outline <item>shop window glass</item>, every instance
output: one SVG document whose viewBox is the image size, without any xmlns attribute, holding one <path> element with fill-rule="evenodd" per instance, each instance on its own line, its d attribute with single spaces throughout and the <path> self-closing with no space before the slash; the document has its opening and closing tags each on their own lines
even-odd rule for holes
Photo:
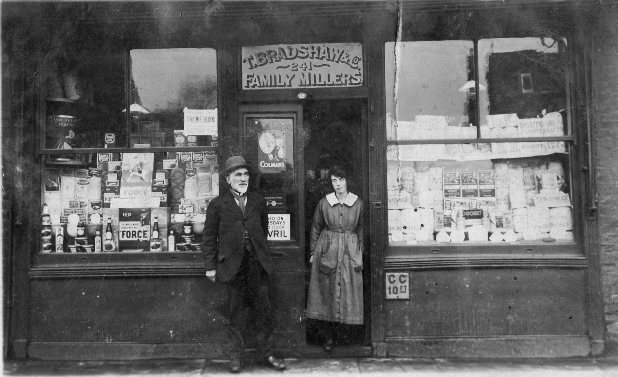
<svg viewBox="0 0 618 377">
<path fill-rule="evenodd" d="M 473 73 L 474 73 L 473 46 L 472 41 L 424 41 L 420 42 L 386 43 L 385 50 L 385 69 L 387 118 L 387 136 L 389 140 L 430 139 L 468 139 L 478 137 L 474 121 L 475 103 Z"/>
<path fill-rule="evenodd" d="M 45 233 L 42 237 L 42 253 L 150 252 L 199 252 L 206 210 L 211 199 L 219 195 L 219 170 L 216 154 L 212 151 L 152 153 L 148 152 L 82 154 L 80 159 L 48 159 L 45 164 L 42 192 L 43 210 L 42 226 Z M 155 220 L 159 231 L 157 239 L 155 231 Z M 113 244 L 105 246 L 107 236 Z M 151 241 L 158 241 L 159 245 L 151 245 Z"/>
<path fill-rule="evenodd" d="M 386 52 L 387 158 L 388 233 L 390 246 L 421 245 L 463 245 L 548 243 L 554 244 L 574 243 L 575 237 L 572 209 L 573 193 L 570 176 L 570 138 L 565 138 L 568 121 L 566 88 L 567 84 L 561 48 L 565 44 L 546 39 L 523 38 L 506 40 L 481 40 L 478 47 L 480 62 L 476 63 L 471 42 L 454 41 L 386 43 Z M 480 112 L 476 108 L 476 78 L 468 73 L 475 63 L 479 65 Z M 495 57 L 503 52 L 513 53 L 518 58 Z M 488 131 L 509 126 L 515 130 Z M 518 71 L 516 84 L 507 80 L 515 79 L 514 71 Z M 517 142 L 508 142 L 511 137 L 522 138 Z M 469 133 L 456 129 L 475 129 Z M 445 143 L 438 139 L 457 139 Z M 481 113 L 479 121 L 472 114 Z M 494 101 L 493 96 L 501 96 L 499 101 Z M 428 108 L 432 109 L 430 114 L 423 112 Z M 479 142 L 469 142 L 480 137 Z"/>
<path fill-rule="evenodd" d="M 566 43 L 564 39 L 541 38 L 499 38 L 495 39 L 482 39 L 478 41 L 480 86 L 480 121 L 481 138 L 542 137 L 562 136 L 568 134 L 567 119 L 568 106 L 565 51 Z"/>
<path fill-rule="evenodd" d="M 131 105 L 130 146 L 150 146 L 154 147 L 167 146 L 183 147 L 188 146 L 213 146 L 217 144 L 217 80 L 216 49 L 204 48 L 202 49 L 141 49 L 131 50 Z"/>
<path fill-rule="evenodd" d="M 124 116 L 122 112 L 125 105 L 124 68 L 124 52 L 99 52 L 88 50 L 80 54 L 74 53 L 51 61 L 43 60 L 41 68 L 42 88 L 45 98 L 43 105 L 44 116 L 42 121 L 44 134 L 41 146 L 46 149 L 102 148 L 105 143 L 105 134 L 110 133 L 122 138 L 124 134 Z"/>
<path fill-rule="evenodd" d="M 125 54 L 111 55 L 96 63 L 84 63 L 91 70 L 81 69 L 78 76 L 85 89 L 80 98 L 50 97 L 46 102 L 47 119 L 53 114 L 66 115 L 74 108 L 76 115 L 57 127 L 64 144 L 50 145 L 46 149 L 71 149 L 71 151 L 42 151 L 42 184 L 41 253 L 60 254 L 87 253 L 199 252 L 207 205 L 219 192 L 219 171 L 217 149 L 217 96 L 216 51 L 212 49 L 170 49 L 166 50 L 133 50 L 129 53 L 131 78 L 126 78 Z M 125 95 L 128 83 L 131 89 L 128 101 Z M 84 115 L 84 109 L 90 109 L 94 115 Z M 83 148 L 101 148 L 95 152 Z"/>
</svg>

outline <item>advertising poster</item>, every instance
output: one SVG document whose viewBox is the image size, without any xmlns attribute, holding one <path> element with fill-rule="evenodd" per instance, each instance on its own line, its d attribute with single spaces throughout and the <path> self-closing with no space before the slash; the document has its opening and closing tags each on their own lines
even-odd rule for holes
<svg viewBox="0 0 618 377">
<path fill-rule="evenodd" d="M 268 214 L 268 235 L 267 239 L 270 241 L 289 241 L 291 233 L 290 230 L 290 214 Z"/>
<path fill-rule="evenodd" d="M 119 244 L 121 250 L 130 250 L 132 249 L 138 251 L 148 249 L 150 237 L 150 226 L 151 210 L 147 208 L 119 208 L 119 221 L 118 226 L 119 232 L 118 236 Z"/>
<path fill-rule="evenodd" d="M 120 199 L 131 199 L 140 200 L 145 197 L 151 197 L 151 189 L 154 160 L 154 153 L 123 153 L 121 168 Z"/>
<path fill-rule="evenodd" d="M 289 118 L 254 118 L 249 120 L 251 127 L 256 130 L 258 137 L 257 159 L 260 172 L 264 174 L 269 174 L 285 172 L 293 167 L 293 119 Z"/>
</svg>

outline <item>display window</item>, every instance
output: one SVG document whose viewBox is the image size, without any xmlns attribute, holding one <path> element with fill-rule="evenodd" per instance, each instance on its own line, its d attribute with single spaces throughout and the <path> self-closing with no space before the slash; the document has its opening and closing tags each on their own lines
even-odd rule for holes
<svg viewBox="0 0 618 377">
<path fill-rule="evenodd" d="M 85 63 L 75 73 L 78 91 L 66 87 L 54 97 L 46 97 L 43 109 L 46 113 L 41 123 L 45 141 L 42 149 L 41 220 L 41 254 L 176 252 L 199 252 L 207 205 L 219 192 L 218 138 L 216 49 L 136 49 L 127 51 L 110 66 Z M 103 67 L 102 73 L 96 70 Z"/>
<path fill-rule="evenodd" d="M 389 42 L 385 44 L 386 123 L 387 147 L 386 151 L 388 212 L 388 241 L 390 246 L 424 245 L 432 246 L 533 245 L 575 244 L 577 231 L 573 219 L 573 188 L 571 176 L 573 154 L 568 92 L 569 88 L 565 40 L 548 38 L 505 38 L 497 39 L 403 42 Z"/>
</svg>

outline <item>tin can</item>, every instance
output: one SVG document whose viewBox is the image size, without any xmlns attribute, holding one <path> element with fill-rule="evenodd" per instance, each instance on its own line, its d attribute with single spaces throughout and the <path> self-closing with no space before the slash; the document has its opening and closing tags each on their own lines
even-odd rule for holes
<svg viewBox="0 0 618 377">
<path fill-rule="evenodd" d="M 52 226 L 50 225 L 43 225 L 41 228 L 41 237 L 42 241 L 47 242 L 51 242 L 52 238 Z"/>
<path fill-rule="evenodd" d="M 43 241 L 42 244 L 42 253 L 47 254 L 52 252 L 53 250 L 53 246 L 51 240 L 51 239 L 48 241 Z"/>
</svg>

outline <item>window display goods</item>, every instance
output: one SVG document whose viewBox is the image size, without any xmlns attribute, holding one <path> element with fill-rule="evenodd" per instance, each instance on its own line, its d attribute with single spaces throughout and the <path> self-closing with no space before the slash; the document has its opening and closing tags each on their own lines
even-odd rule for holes
<svg viewBox="0 0 618 377">
<path fill-rule="evenodd" d="M 417 244 L 421 242 L 480 242 L 573 241 L 573 226 L 571 200 L 564 172 L 563 156 L 554 155 L 512 159 L 483 160 L 470 162 L 442 161 L 429 162 L 415 161 L 389 161 L 388 181 L 389 185 L 388 197 L 389 201 L 388 222 L 389 240 L 392 245 Z"/>
<path fill-rule="evenodd" d="M 203 151 L 198 152 L 133 153 L 100 153 L 88 167 L 58 167 L 52 164 L 45 169 L 42 196 L 41 225 L 41 253 L 105 253 L 199 251 L 207 205 L 219 192 L 219 175 L 216 155 L 212 152 Z M 177 243 L 176 235 L 183 235 L 182 242 Z M 189 229 L 185 229 L 184 224 L 189 224 Z"/>
</svg>

